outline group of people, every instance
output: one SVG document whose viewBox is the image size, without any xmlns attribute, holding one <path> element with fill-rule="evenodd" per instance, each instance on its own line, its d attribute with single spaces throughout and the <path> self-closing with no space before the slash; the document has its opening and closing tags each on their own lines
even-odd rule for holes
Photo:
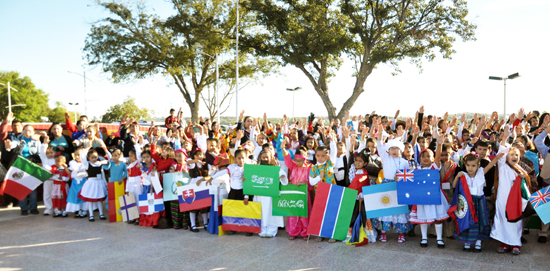
<svg viewBox="0 0 550 271">
<path fill-rule="evenodd" d="M 61 124 L 53 123 L 48 132 L 35 134 L 32 125 L 23 125 L 10 114 L 0 126 L 0 136 L 3 140 L 1 162 L 7 169 L 18 155 L 41 165 L 54 175 L 44 183 L 44 215 L 67 217 L 69 213 L 75 213 L 74 217 L 95 221 L 94 211 L 99 210 L 99 219 L 106 219 L 102 202 L 107 198 L 106 182 L 125 183 L 125 191 L 136 196 L 153 192 L 153 178 L 163 179 L 164 173 L 181 172 L 189 174 L 191 184 L 205 184 L 219 190 L 223 185 L 228 191 L 227 199 L 261 202 L 262 206 L 261 237 L 275 237 L 280 227 L 285 227 L 291 240 L 298 238 L 308 240 L 309 217 L 279 217 L 271 215 L 272 200 L 268 197 L 243 194 L 243 164 L 279 166 L 279 180 L 282 185 L 306 185 L 308 189 L 308 209 L 310 213 L 319 182 L 347 187 L 359 191 L 350 225 L 349 237 L 357 217 L 362 215 L 363 229 L 370 242 L 388 242 L 387 232 L 398 233 L 398 242 L 405 242 L 407 236 L 415 236 L 415 226 L 421 229 L 420 247 L 428 247 L 428 235 L 433 235 L 439 248 L 445 248 L 444 236 L 462 242 L 466 251 L 482 252 L 482 241 L 494 239 L 501 243 L 498 252 L 520 254 L 526 218 L 516 222 L 509 222 L 506 215 L 506 204 L 514 182 L 521 181 L 531 194 L 549 184 L 540 175 L 549 150 L 550 116 L 534 111 L 527 114 L 523 109 L 505 119 L 500 119 L 496 111 L 490 117 L 475 114 L 473 118 L 426 115 L 422 106 L 414 117 L 399 120 L 399 111 L 392 117 L 380 116 L 373 112 L 364 116 L 349 116 L 326 123 L 312 114 L 303 120 L 291 119 L 284 116 L 279 123 L 270 123 L 265 113 L 263 118 L 254 118 L 241 113 L 238 121 L 223 132 L 219 123 L 203 118 L 197 123 L 183 121 L 181 111 L 177 114 L 172 110 L 163 127 L 151 125 L 145 134 L 140 133 L 140 124 L 127 116 L 120 123 L 118 131 L 105 136 L 84 115 L 75 124 L 66 114 L 66 125 L 69 135 L 64 135 Z M 441 189 L 441 205 L 410 205 L 410 213 L 366 219 L 362 187 L 397 181 L 396 171 L 409 169 L 439 171 Z M 164 211 L 142 214 L 130 223 L 149 227 L 183 229 L 199 232 L 199 216 L 205 228 L 211 229 L 214 222 L 209 208 L 187 212 L 180 212 L 178 201 L 166 201 Z M 466 183 L 471 195 L 477 222 L 459 233 L 449 216 L 449 208 L 459 179 Z M 22 215 L 37 214 L 37 194 L 34 190 L 27 198 L 19 202 Z M 548 226 L 541 223 L 538 242 L 546 243 Z M 315 241 L 323 241 L 324 237 L 315 237 Z M 12 131 L 6 132 L 11 123 Z"/>
</svg>

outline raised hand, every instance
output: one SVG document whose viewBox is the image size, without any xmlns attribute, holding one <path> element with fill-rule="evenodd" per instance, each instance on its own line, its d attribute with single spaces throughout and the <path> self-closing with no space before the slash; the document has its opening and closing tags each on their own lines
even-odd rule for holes
<svg viewBox="0 0 550 271">
<path fill-rule="evenodd" d="M 419 113 L 424 113 L 424 106 L 421 106 L 419 110 Z"/>
<path fill-rule="evenodd" d="M 525 109 L 523 108 L 521 108 L 518 113 L 518 117 L 519 119 L 523 119 L 523 118 L 525 115 Z"/>
<path fill-rule="evenodd" d="M 397 110 L 395 114 L 394 119 L 397 119 L 398 115 L 399 117 L 400 111 L 401 110 Z"/>
<path fill-rule="evenodd" d="M 239 116 L 239 122 L 241 122 L 243 120 L 245 112 L 246 111 L 242 110 Z"/>
</svg>

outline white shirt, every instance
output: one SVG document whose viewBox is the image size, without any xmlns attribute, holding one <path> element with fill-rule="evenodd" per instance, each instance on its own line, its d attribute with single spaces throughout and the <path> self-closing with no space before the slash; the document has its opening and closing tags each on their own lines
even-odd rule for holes
<svg viewBox="0 0 550 271">
<path fill-rule="evenodd" d="M 476 196 L 480 196 L 484 195 L 484 193 L 483 189 L 486 185 L 484 169 L 485 168 L 481 167 L 477 170 L 476 174 L 473 178 L 469 176 L 467 172 L 464 172 L 464 175 L 467 181 L 468 186 L 470 191 L 470 194 Z"/>
</svg>

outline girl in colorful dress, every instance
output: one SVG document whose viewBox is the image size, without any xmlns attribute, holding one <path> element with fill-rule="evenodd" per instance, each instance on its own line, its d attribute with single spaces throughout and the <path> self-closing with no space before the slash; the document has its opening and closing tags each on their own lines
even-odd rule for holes
<svg viewBox="0 0 550 271">
<path fill-rule="evenodd" d="M 106 219 L 103 213 L 103 206 L 102 202 L 106 199 L 107 193 L 107 186 L 105 178 L 104 169 L 109 169 L 109 163 L 107 160 L 99 161 L 98 152 L 94 149 L 90 149 L 91 143 L 87 142 L 83 151 L 83 154 L 87 154 L 81 157 L 82 161 L 87 173 L 88 177 L 87 181 L 84 184 L 78 196 L 82 201 L 88 202 L 89 220 L 91 222 L 95 221 L 93 214 L 94 207 L 98 207 L 101 221 Z M 106 153 L 108 151 L 103 144 Z"/>
<path fill-rule="evenodd" d="M 297 186 L 302 185 L 307 185 L 308 195 L 307 205 L 308 215 L 307 217 L 287 217 L 287 230 L 289 234 L 289 240 L 293 240 L 300 235 L 304 241 L 308 241 L 308 236 L 307 231 L 309 223 L 309 216 L 311 212 L 312 205 L 309 193 L 314 188 L 309 183 L 309 173 L 311 165 L 307 161 L 307 149 L 302 146 L 297 150 L 293 161 L 291 158 L 287 150 L 283 148 L 284 161 L 289 170 L 289 183 Z"/>
<path fill-rule="evenodd" d="M 142 153 L 140 145 L 135 144 L 133 149 L 129 151 L 129 159 L 130 163 L 127 167 L 128 175 L 125 190 L 126 194 L 133 193 L 136 203 L 140 202 L 139 201 L 139 196 L 143 191 L 142 176 L 140 160 L 141 160 L 141 153 Z M 127 221 L 130 223 L 135 223 L 139 224 L 139 219 L 135 219 L 134 221 Z"/>
<path fill-rule="evenodd" d="M 51 197 L 52 195 L 52 206 L 54 210 L 54 217 L 61 217 L 59 216 L 68 217 L 66 209 L 68 188 L 67 180 L 69 180 L 69 176 L 70 172 L 66 164 L 66 159 L 63 153 L 57 152 L 55 159 L 55 165 L 51 167 L 51 172 L 53 175 L 53 183 Z"/>
<path fill-rule="evenodd" d="M 208 176 L 208 168 L 205 161 L 205 157 L 204 153 L 200 148 L 196 148 L 192 153 L 191 157 L 194 159 L 188 158 L 187 163 L 188 169 L 189 167 L 190 184 L 200 185 L 203 179 Z M 190 222 L 191 226 L 190 231 L 195 232 L 199 232 L 196 225 L 196 217 L 197 213 L 201 213 L 203 220 L 205 230 L 208 226 L 208 222 L 210 207 L 199 210 L 193 210 L 189 212 L 190 216 Z"/>
<path fill-rule="evenodd" d="M 351 236 L 351 231 L 353 227 L 358 216 L 361 215 L 362 217 L 364 230 L 368 238 L 369 242 L 373 243 L 376 242 L 376 232 L 373 227 L 371 220 L 366 218 L 366 213 L 365 208 L 363 205 L 363 200 L 362 187 L 370 185 L 369 175 L 366 169 L 366 166 L 368 162 L 368 155 L 370 155 L 368 150 L 364 149 L 355 156 L 355 160 L 353 165 L 351 165 L 349 172 L 349 178 L 351 182 L 348 188 L 353 189 L 358 191 L 358 195 L 355 204 L 349 229 L 348 236 Z"/>
<path fill-rule="evenodd" d="M 66 211 L 76 213 L 74 218 L 83 218 L 87 216 L 88 208 L 88 203 L 79 198 L 78 196 L 83 186 L 87 179 L 87 174 L 86 169 L 83 165 L 81 159 L 82 154 L 83 150 L 82 147 L 78 147 L 73 154 L 74 160 L 69 161 L 69 170 L 71 173 L 70 175 L 72 180 L 70 188 L 67 199 Z"/>
<path fill-rule="evenodd" d="M 142 178 L 143 190 L 142 195 L 145 194 L 154 193 L 152 182 L 152 177 L 158 174 L 155 163 L 153 163 L 151 153 L 148 151 L 144 151 L 141 155 L 143 161 L 141 164 Z M 139 223 L 140 226 L 153 227 L 158 225 L 159 220 L 161 216 L 161 212 L 149 212 L 140 214 Z"/>
<path fill-rule="evenodd" d="M 458 180 L 463 177 L 465 178 L 471 195 L 478 222 L 470 226 L 470 228 L 465 230 L 458 234 L 455 231 L 454 235 L 455 239 L 464 244 L 464 251 L 471 251 L 471 244 L 475 244 L 474 252 L 481 252 L 481 240 L 490 240 L 490 236 L 491 228 L 488 205 L 484 193 L 484 188 L 486 185 L 485 178 L 485 174 L 497 163 L 498 159 L 503 158 L 504 154 L 500 154 L 494 159 L 484 168 L 480 167 L 480 162 L 479 155 L 473 153 L 469 153 L 463 157 L 463 162 L 467 172 L 459 172 L 453 182 L 453 187 L 456 187 Z"/>
</svg>

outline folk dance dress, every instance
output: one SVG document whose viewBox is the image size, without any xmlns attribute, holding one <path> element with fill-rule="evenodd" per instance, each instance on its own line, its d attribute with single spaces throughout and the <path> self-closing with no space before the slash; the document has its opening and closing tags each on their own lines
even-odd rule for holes
<svg viewBox="0 0 550 271">
<path fill-rule="evenodd" d="M 495 212 L 494 221 L 491 231 L 490 237 L 494 239 L 510 246 L 522 246 L 521 239 L 523 228 L 523 220 L 519 220 L 518 222 L 508 222 L 506 215 L 506 206 L 511 189 L 515 180 L 518 175 L 506 162 L 506 155 L 501 158 L 498 161 L 499 180 L 495 208 L 496 208 Z M 508 153 L 510 146 L 500 146 L 498 153 Z"/>
<path fill-rule="evenodd" d="M 437 205 L 414 205 L 411 211 L 410 216 L 410 222 L 414 224 L 431 224 L 437 221 L 442 221 L 446 220 L 450 217 L 447 212 L 449 208 L 449 204 L 446 196 L 440 188 L 441 198 L 441 204 Z M 435 169 L 440 170 L 434 162 L 430 167 L 416 169 L 418 170 Z"/>
<path fill-rule="evenodd" d="M 152 169 L 157 165 L 153 164 L 149 167 L 147 167 L 142 163 L 142 177 L 143 191 L 141 195 L 151 193 L 151 189 L 152 185 L 151 178 L 153 173 Z M 161 216 L 161 212 L 147 212 L 145 213 L 140 213 L 139 224 L 141 226 L 152 227 L 158 225 L 159 220 Z M 158 172 L 154 174 L 159 174 Z M 153 191 L 152 193 L 154 193 L 154 189 Z"/>
<path fill-rule="evenodd" d="M 475 244 L 477 240 L 490 240 L 491 226 L 488 205 L 484 193 L 484 188 L 486 184 L 485 179 L 484 168 L 480 167 L 473 178 L 471 177 L 465 172 L 464 173 L 472 199 L 478 222 L 472 225 L 469 229 L 465 230 L 458 235 L 455 230 L 454 236 L 457 241 L 467 244 Z"/>
<path fill-rule="evenodd" d="M 410 216 L 409 214 L 399 214 L 401 215 L 382 216 L 384 217 L 373 218 L 372 221 L 374 228 L 384 232 L 392 231 L 398 233 L 404 233 L 408 232 L 412 228 L 409 222 Z M 383 172 L 384 178 L 382 182 L 383 183 L 395 182 L 396 171 L 399 170 L 409 169 L 409 165 L 408 161 L 403 158 L 399 157 L 393 157 L 389 155 L 385 148 L 380 148 L 378 152 L 383 164 Z M 384 144 L 378 139 L 378 146 L 384 146 Z"/>
<path fill-rule="evenodd" d="M 83 164 L 76 161 L 77 160 L 73 160 L 69 162 L 69 169 L 71 172 L 71 176 L 72 180 L 67 199 L 66 211 L 70 212 L 87 211 L 87 203 L 82 200 L 78 196 L 87 179 L 87 174 L 86 169 Z"/>
<path fill-rule="evenodd" d="M 454 195 L 453 189 L 451 188 L 451 184 L 455 177 L 458 173 L 458 164 L 451 159 L 450 158 L 449 163 L 445 163 L 441 162 L 440 176 L 440 180 L 441 188 L 446 197 L 448 202 L 452 202 Z M 455 227 L 454 222 L 449 222 L 448 223 L 446 219 L 443 223 L 443 237 L 452 237 L 456 231 L 455 232 Z M 430 225 L 428 233 L 436 235 L 435 227 L 432 225 Z M 455 151 L 454 154 L 458 154 Z"/>
<path fill-rule="evenodd" d="M 51 171 L 53 175 L 52 180 L 53 178 L 53 184 L 51 193 L 53 209 L 58 211 L 61 210 L 65 210 L 67 202 L 68 186 L 67 181 L 70 179 L 64 168 L 59 168 L 55 166 L 52 166 Z"/>
<path fill-rule="evenodd" d="M 140 163 L 139 160 L 136 160 L 127 167 L 128 174 L 128 178 L 126 183 L 125 192 L 128 193 L 133 193 L 135 198 L 135 203 L 139 202 L 139 195 L 143 193 L 142 174 L 141 169 L 136 166 Z"/>
<path fill-rule="evenodd" d="M 104 169 L 109 169 L 109 165 L 97 165 L 85 160 L 83 157 L 83 163 L 87 173 L 88 177 L 87 181 L 84 184 L 78 196 L 81 199 L 86 202 L 95 202 L 104 201 L 107 196 L 107 185 L 104 173 Z"/>
<path fill-rule="evenodd" d="M 307 232 L 309 224 L 309 217 L 311 213 L 312 205 L 310 194 L 313 188 L 309 183 L 309 179 L 310 165 L 302 167 L 297 167 L 295 162 L 291 159 L 290 154 L 284 157 L 286 166 L 288 167 L 290 175 L 289 182 L 292 186 L 298 183 L 305 183 L 308 187 L 308 201 L 307 199 L 308 217 L 297 217 L 291 216 L 287 217 L 287 221 L 286 228 L 290 236 L 295 237 L 299 236 L 306 237 L 308 236 Z"/>
</svg>

